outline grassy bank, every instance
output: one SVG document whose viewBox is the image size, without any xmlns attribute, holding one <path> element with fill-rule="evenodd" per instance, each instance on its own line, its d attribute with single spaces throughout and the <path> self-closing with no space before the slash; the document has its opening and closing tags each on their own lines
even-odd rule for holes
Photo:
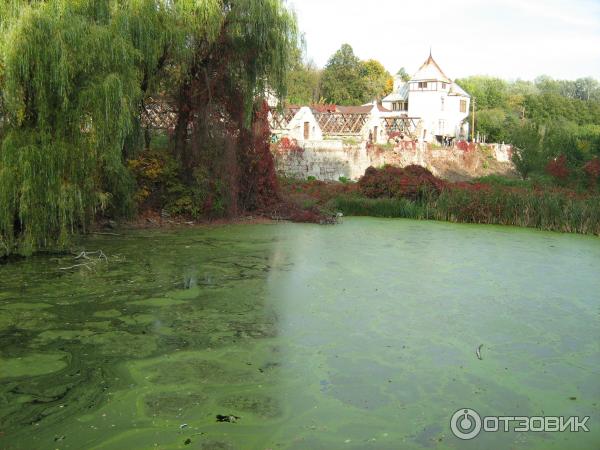
<svg viewBox="0 0 600 450">
<path fill-rule="evenodd" d="M 286 180 L 282 183 L 284 195 L 289 201 L 321 208 L 326 211 L 339 211 L 348 216 L 364 216 L 436 220 L 458 223 L 494 224 L 536 228 L 540 230 L 600 235 L 600 194 L 596 189 L 584 192 L 507 180 L 506 184 L 494 178 L 488 182 L 482 179 L 471 183 L 449 183 L 436 178 L 424 169 L 412 169 L 385 168 L 371 170 L 357 183 L 346 184 L 330 182 Z"/>
<path fill-rule="evenodd" d="M 374 199 L 353 195 L 340 196 L 333 199 L 332 207 L 342 212 L 347 216 L 365 216 L 437 220 L 460 223 L 495 224 L 536 228 L 541 230 L 600 235 L 600 197 L 578 199 L 565 197 L 555 193 L 515 193 L 497 191 L 487 192 L 478 192 L 459 190 L 444 191 L 436 200 L 411 201 L 403 198 L 388 198 Z"/>
</svg>

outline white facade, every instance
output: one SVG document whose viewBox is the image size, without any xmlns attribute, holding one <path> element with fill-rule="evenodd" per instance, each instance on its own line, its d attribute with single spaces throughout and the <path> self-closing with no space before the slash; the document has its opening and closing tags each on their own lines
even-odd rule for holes
<svg viewBox="0 0 600 450">
<path fill-rule="evenodd" d="M 340 107 L 335 107 L 335 111 L 329 111 L 336 114 L 358 114 L 366 116 L 365 124 L 360 127 L 353 130 L 346 130 L 339 133 L 331 133 L 327 134 L 327 139 L 354 139 L 358 141 L 369 141 L 383 144 L 387 142 L 387 135 L 385 131 L 385 124 L 381 118 L 387 113 L 380 111 L 378 104 L 374 103 L 361 106 Z M 273 112 L 270 112 L 269 121 L 270 119 L 272 133 L 280 137 L 287 137 L 301 143 L 306 143 L 312 141 L 323 141 L 325 133 L 321 128 L 313 110 L 307 106 L 303 106 L 297 110 L 284 128 L 279 129 L 274 121 Z"/>
<path fill-rule="evenodd" d="M 363 129 L 362 134 L 363 140 L 378 144 L 383 144 L 387 143 L 388 137 L 385 128 L 385 124 L 383 121 L 383 117 L 385 117 L 386 113 L 379 110 L 376 102 L 373 103 L 367 122 Z"/>
<path fill-rule="evenodd" d="M 468 137 L 468 127 L 467 118 L 469 114 L 470 102 L 470 96 L 459 86 L 446 76 L 430 55 L 429 57 L 413 77 L 406 83 L 397 78 L 394 83 L 394 92 L 383 99 L 383 106 L 397 114 L 404 114 L 414 119 L 419 125 L 419 139 L 428 142 L 432 142 L 447 137 L 459 139 Z"/>
<path fill-rule="evenodd" d="M 319 141 L 323 140 L 323 133 L 317 121 L 310 108 L 306 106 L 300 108 L 287 125 L 286 130 L 276 130 L 276 134 L 282 136 L 286 136 L 299 142 L 312 141 Z"/>
</svg>

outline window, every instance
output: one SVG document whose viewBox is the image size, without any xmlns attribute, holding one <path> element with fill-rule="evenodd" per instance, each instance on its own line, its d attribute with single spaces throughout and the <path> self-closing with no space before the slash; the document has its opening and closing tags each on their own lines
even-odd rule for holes
<svg viewBox="0 0 600 450">
<path fill-rule="evenodd" d="M 428 82 L 418 82 L 418 88 L 421 89 L 427 89 L 428 85 Z"/>
<path fill-rule="evenodd" d="M 445 98 L 443 97 L 441 97 L 441 111 L 444 111 L 445 107 Z"/>
<path fill-rule="evenodd" d="M 442 89 L 446 89 L 447 85 L 446 83 L 442 83 Z"/>
<path fill-rule="evenodd" d="M 460 100 L 460 112 L 462 113 L 466 113 L 467 111 L 467 104 L 466 100 Z"/>
</svg>

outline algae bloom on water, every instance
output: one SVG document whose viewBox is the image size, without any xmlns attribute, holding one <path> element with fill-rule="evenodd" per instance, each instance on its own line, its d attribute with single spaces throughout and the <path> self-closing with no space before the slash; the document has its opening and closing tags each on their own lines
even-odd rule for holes
<svg viewBox="0 0 600 450">
<path fill-rule="evenodd" d="M 178 449 L 341 449 L 460 449 L 464 448 L 597 449 L 600 437 L 600 329 L 600 243 L 597 238 L 501 227 L 393 220 L 349 218 L 336 228 L 294 224 L 225 226 L 173 232 L 136 231 L 118 237 L 98 236 L 82 239 L 77 246 L 90 251 L 102 249 L 109 263 L 63 271 L 72 257 L 36 257 L 0 266 L 0 449 Z M 485 416 L 589 416 L 589 433 L 482 433 L 470 443 L 454 437 L 449 426 L 453 412 L 468 407 Z"/>
</svg>

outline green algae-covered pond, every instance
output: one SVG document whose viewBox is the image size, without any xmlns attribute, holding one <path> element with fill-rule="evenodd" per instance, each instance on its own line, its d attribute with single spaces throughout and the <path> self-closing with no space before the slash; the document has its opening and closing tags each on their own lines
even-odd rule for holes
<svg viewBox="0 0 600 450">
<path fill-rule="evenodd" d="M 0 448 L 5 449 L 435 449 L 600 449 L 600 239 L 499 227 L 358 218 L 333 227 L 305 225 L 241 225 L 173 231 L 138 231 L 119 236 L 94 236 L 80 242 L 78 249 L 103 250 L 109 259 L 91 268 L 59 269 L 74 264 L 73 257 L 37 257 L 0 266 Z M 472 408 L 484 416 L 589 416 L 588 432 L 482 433 L 472 441 L 461 441 L 450 432 L 450 417 L 460 408 Z"/>
</svg>

